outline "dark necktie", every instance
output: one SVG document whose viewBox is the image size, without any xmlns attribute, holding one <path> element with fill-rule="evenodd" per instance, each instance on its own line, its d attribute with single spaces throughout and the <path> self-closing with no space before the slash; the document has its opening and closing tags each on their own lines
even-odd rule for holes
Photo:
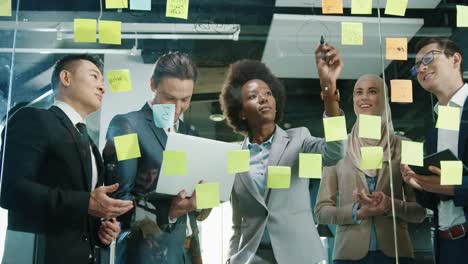
<svg viewBox="0 0 468 264">
<path fill-rule="evenodd" d="M 78 129 L 80 133 L 80 149 L 83 159 L 84 157 L 86 172 L 87 181 L 89 185 L 90 186 L 87 186 L 91 188 L 92 180 L 92 165 L 90 147 L 90 138 L 85 124 L 83 123 L 77 123 L 76 126 Z"/>
</svg>

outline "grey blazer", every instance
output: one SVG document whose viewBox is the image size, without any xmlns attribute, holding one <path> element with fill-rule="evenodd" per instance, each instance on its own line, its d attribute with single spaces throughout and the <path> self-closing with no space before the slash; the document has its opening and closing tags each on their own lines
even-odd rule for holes
<svg viewBox="0 0 468 264">
<path fill-rule="evenodd" d="M 231 264 L 249 264 L 256 252 L 265 229 L 268 228 L 274 254 L 278 263 L 293 263 L 297 264 L 306 263 L 316 263 L 326 258 L 313 218 L 309 190 L 309 179 L 298 178 L 299 153 L 321 153 L 323 157 L 323 165 L 328 166 L 335 165 L 342 156 L 343 142 L 330 142 L 326 143 L 324 139 L 313 137 L 305 127 L 290 129 L 286 131 L 277 126 L 273 139 L 268 166 L 291 166 L 291 184 L 289 189 L 267 189 L 264 196 L 260 194 L 248 172 L 237 174 L 235 180 L 231 198 L 233 213 L 233 235 L 230 241 L 229 255 Z M 244 140 L 244 150 L 248 147 Z"/>
</svg>

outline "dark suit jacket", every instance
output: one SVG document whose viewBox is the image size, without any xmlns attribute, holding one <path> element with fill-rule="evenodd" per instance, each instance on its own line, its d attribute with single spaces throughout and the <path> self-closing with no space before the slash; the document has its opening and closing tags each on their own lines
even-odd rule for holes
<svg viewBox="0 0 468 264">
<path fill-rule="evenodd" d="M 468 164 L 468 99 L 463 107 L 459 132 L 458 147 L 458 157 L 466 167 Z M 438 205 L 440 200 L 443 196 L 433 193 L 415 190 L 417 202 L 426 208 L 431 209 L 434 213 L 433 220 L 433 224 L 436 229 L 438 228 Z M 443 197 L 453 199 L 455 206 L 459 206 L 463 207 L 465 213 L 465 217 L 468 221 L 468 175 L 463 175 L 462 180 L 462 185 L 455 186 L 455 195 L 452 197 Z M 437 152 L 437 146 L 438 130 L 435 128 L 428 133 L 425 144 L 425 151 L 426 155 L 432 154 Z M 438 257 L 437 232 L 434 232 L 434 250 L 436 258 Z"/>
<path fill-rule="evenodd" d="M 186 227 L 186 216 L 179 217 L 176 223 L 169 225 L 168 220 L 168 213 L 173 196 L 152 193 L 156 188 L 159 173 L 167 140 L 167 135 L 164 130 L 154 125 L 152 110 L 146 102 L 141 110 L 115 116 L 111 121 L 107 134 L 107 139 L 103 154 L 109 177 L 120 184 L 116 196 L 121 199 L 139 201 L 138 205 L 149 201 L 153 210 L 153 214 L 149 216 L 150 220 L 158 225 L 161 232 L 151 238 L 159 244 L 160 252 L 150 256 L 145 256 L 145 250 L 141 248 L 146 246 L 141 237 L 126 245 L 117 245 L 119 250 L 125 250 L 129 253 L 119 259 L 120 263 L 147 263 L 153 260 L 157 263 L 190 263 L 184 253 L 184 247 Z M 113 137 L 124 135 L 137 132 L 141 154 L 140 158 L 121 161 L 117 161 Z M 131 240 L 138 236 L 135 232 L 145 232 L 143 231 L 135 231 L 135 211 L 134 209 L 119 219 L 124 230 L 132 229 L 134 233 L 130 235 Z M 186 126 L 185 122 L 179 121 L 179 133 L 191 135 L 197 135 L 194 129 Z M 198 231 L 195 220 L 195 214 L 191 213 L 192 226 L 195 235 Z"/>
<path fill-rule="evenodd" d="M 4 171 L 1 192 L 1 206 L 8 210 L 8 229 L 40 234 L 40 245 L 35 244 L 40 250 L 38 257 L 46 263 L 87 263 L 91 249 L 96 244 L 99 219 L 87 215 L 90 193 L 90 181 L 85 168 L 84 157 L 79 147 L 79 132 L 65 114 L 58 107 L 54 106 L 47 110 L 32 108 L 28 107 L 18 111 L 8 123 L 5 150 Z M 93 151 L 96 158 L 99 174 L 98 185 L 102 184 L 103 164 L 98 150 L 94 146 Z"/>
</svg>

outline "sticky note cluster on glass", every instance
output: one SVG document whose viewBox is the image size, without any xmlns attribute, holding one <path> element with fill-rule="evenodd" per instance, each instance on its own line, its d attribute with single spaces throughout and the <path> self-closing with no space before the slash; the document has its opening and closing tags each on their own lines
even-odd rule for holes
<svg viewBox="0 0 468 264">
<path fill-rule="evenodd" d="M 423 166 L 423 143 L 403 140 L 401 143 L 401 163 L 404 164 L 419 166 Z"/>
<path fill-rule="evenodd" d="M 299 175 L 297 175 L 301 178 L 307 178 L 320 179 L 322 174 L 322 155 L 320 154 L 306 153 L 300 153 L 299 156 Z"/>
<path fill-rule="evenodd" d="M 104 44 L 112 44 L 121 45 L 121 21 L 115 21 L 99 20 L 99 43 Z M 83 42 L 96 43 L 96 19 L 74 19 L 74 42 Z"/>
<path fill-rule="evenodd" d="M 172 17 L 176 18 L 187 19 L 188 17 L 189 0 L 167 0 L 166 9 L 166 17 Z"/>
<path fill-rule="evenodd" d="M 331 117 L 325 118 L 323 119 L 325 138 L 327 143 L 328 142 L 342 140 L 348 139 L 347 138 L 346 121 L 344 116 L 340 116 L 336 117 Z"/>
<path fill-rule="evenodd" d="M 186 176 L 188 172 L 187 167 L 187 156 L 185 151 L 169 150 L 165 150 L 167 151 L 163 151 L 163 172 L 165 176 Z"/>
<path fill-rule="evenodd" d="M 413 103 L 412 82 L 411 80 L 396 80 L 396 79 L 390 81 L 391 85 L 391 102 L 400 103 Z"/>
<path fill-rule="evenodd" d="M 200 183 L 202 184 L 197 184 L 195 188 L 196 196 L 196 201 L 197 209 L 205 209 L 212 208 L 218 206 L 219 206 L 220 202 L 219 185 L 219 183 Z"/>
<path fill-rule="evenodd" d="M 374 139 L 379 140 L 381 137 L 381 116 L 378 116 L 361 114 L 359 116 L 359 137 L 362 138 Z"/>
<path fill-rule="evenodd" d="M 131 91 L 132 89 L 131 81 L 130 76 L 130 71 L 127 69 L 123 70 L 112 70 L 108 71 L 106 76 L 110 87 L 111 92 L 118 92 Z"/>
<path fill-rule="evenodd" d="M 131 133 L 133 134 L 130 134 L 119 136 L 114 137 L 114 143 L 116 151 L 118 161 L 120 161 L 132 159 L 141 157 L 140 149 L 139 144 L 138 137 L 136 133 Z"/>
</svg>

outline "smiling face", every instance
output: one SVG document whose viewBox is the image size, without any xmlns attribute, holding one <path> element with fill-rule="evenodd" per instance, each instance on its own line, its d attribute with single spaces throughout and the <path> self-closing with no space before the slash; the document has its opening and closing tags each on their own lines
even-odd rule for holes
<svg viewBox="0 0 468 264">
<path fill-rule="evenodd" d="M 104 80 L 101 72 L 95 64 L 87 60 L 78 60 L 71 63 L 70 67 L 60 72 L 60 85 L 59 98 L 71 106 L 83 117 L 84 117 L 96 111 L 100 108 L 102 102 L 102 98 L 105 92 Z"/>
<path fill-rule="evenodd" d="M 356 115 L 360 114 L 375 115 L 381 116 L 383 109 L 383 94 L 382 83 L 376 78 L 368 78 L 364 77 L 359 79 L 356 83 L 353 93 L 353 104 Z"/>
<path fill-rule="evenodd" d="M 249 125 L 253 124 L 257 124 L 274 123 L 276 116 L 276 101 L 270 88 L 264 81 L 256 79 L 249 81 L 243 85 L 241 90 L 242 98 L 242 104 L 241 119 L 246 120 Z"/>
<path fill-rule="evenodd" d="M 425 66 L 423 62 L 418 68 L 417 79 L 420 84 L 425 90 L 436 94 L 446 88 L 447 84 L 452 83 L 454 79 L 459 79 L 459 65 L 461 61 L 461 57 L 459 53 L 455 53 L 453 56 L 447 57 L 437 43 L 432 43 L 420 49 L 416 56 L 415 62 L 416 64 L 420 63 L 423 58 L 434 55 L 434 59 Z"/>
</svg>

